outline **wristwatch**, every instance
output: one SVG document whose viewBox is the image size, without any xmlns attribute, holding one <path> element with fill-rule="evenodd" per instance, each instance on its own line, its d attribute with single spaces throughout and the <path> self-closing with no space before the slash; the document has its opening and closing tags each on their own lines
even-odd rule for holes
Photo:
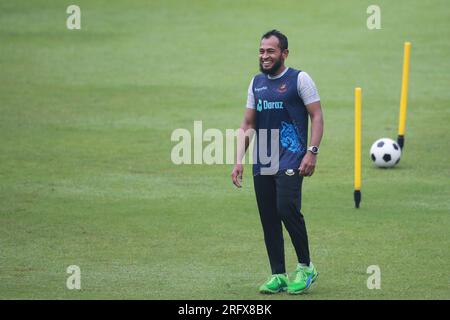
<svg viewBox="0 0 450 320">
<path fill-rule="evenodd" d="M 307 151 L 311 151 L 310 152 L 317 155 L 319 152 L 319 147 L 315 146 L 309 146 L 307 150 Z"/>
</svg>

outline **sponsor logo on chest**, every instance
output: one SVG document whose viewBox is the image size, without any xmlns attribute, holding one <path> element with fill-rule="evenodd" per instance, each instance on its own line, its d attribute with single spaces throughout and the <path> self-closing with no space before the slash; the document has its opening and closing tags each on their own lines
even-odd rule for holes
<svg viewBox="0 0 450 320">
<path fill-rule="evenodd" d="M 270 101 L 258 99 L 257 108 L 256 108 L 258 112 L 262 112 L 260 111 L 264 110 L 283 109 L 283 102 L 281 101 Z"/>
</svg>

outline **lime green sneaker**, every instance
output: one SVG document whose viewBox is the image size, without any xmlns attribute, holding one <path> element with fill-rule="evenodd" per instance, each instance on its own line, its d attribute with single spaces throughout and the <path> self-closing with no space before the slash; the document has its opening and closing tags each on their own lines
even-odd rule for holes
<svg viewBox="0 0 450 320">
<path fill-rule="evenodd" d="M 288 294 L 299 294 L 303 293 L 311 287 L 311 286 L 316 280 L 318 276 L 318 272 L 317 271 L 311 262 L 309 267 L 302 266 L 299 264 L 295 272 L 295 276 L 294 280 L 289 283 L 287 290 Z"/>
<path fill-rule="evenodd" d="M 260 293 L 271 294 L 286 291 L 289 282 L 288 279 L 287 275 L 283 274 L 274 274 L 276 275 L 271 275 L 267 281 L 262 285 L 261 285 L 259 289 Z"/>
</svg>

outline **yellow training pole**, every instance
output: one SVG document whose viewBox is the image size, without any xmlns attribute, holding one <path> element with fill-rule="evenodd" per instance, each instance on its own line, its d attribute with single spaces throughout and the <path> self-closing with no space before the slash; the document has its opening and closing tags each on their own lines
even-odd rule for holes
<svg viewBox="0 0 450 320">
<path fill-rule="evenodd" d="M 354 180 L 354 195 L 355 207 L 358 208 L 361 200 L 361 88 L 357 87 L 355 90 L 355 144 L 354 153 L 355 151 L 354 164 L 355 171 Z"/>
<path fill-rule="evenodd" d="M 410 56 L 411 42 L 404 42 L 404 51 L 403 68 L 402 79 L 401 94 L 400 107 L 399 124 L 398 135 L 397 142 L 402 149 L 404 145 L 404 141 L 406 122 L 407 100 L 408 88 L 409 68 L 410 60 Z"/>
</svg>

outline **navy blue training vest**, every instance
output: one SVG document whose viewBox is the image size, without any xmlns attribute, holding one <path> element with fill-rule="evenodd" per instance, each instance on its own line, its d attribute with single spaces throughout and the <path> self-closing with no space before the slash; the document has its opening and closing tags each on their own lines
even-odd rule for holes
<svg viewBox="0 0 450 320">
<path fill-rule="evenodd" d="M 256 135 L 254 154 L 253 174 L 257 175 L 261 173 L 268 174 L 264 172 L 261 172 L 261 168 L 276 167 L 274 160 L 278 161 L 278 171 L 290 169 L 298 169 L 307 149 L 308 127 L 308 113 L 304 104 L 298 93 L 297 84 L 298 75 L 301 71 L 289 68 L 283 76 L 277 79 L 269 79 L 266 75 L 261 73 L 254 77 L 253 84 L 253 92 L 255 101 L 256 115 L 256 121 L 255 125 Z M 279 137 L 278 141 L 279 145 L 279 156 L 276 160 L 272 155 L 271 136 L 271 129 L 278 129 Z M 261 158 L 259 154 L 259 147 L 265 139 L 267 148 L 261 148 L 262 154 L 270 158 L 270 162 Z M 266 129 L 268 134 L 264 135 L 260 129 Z"/>
</svg>

